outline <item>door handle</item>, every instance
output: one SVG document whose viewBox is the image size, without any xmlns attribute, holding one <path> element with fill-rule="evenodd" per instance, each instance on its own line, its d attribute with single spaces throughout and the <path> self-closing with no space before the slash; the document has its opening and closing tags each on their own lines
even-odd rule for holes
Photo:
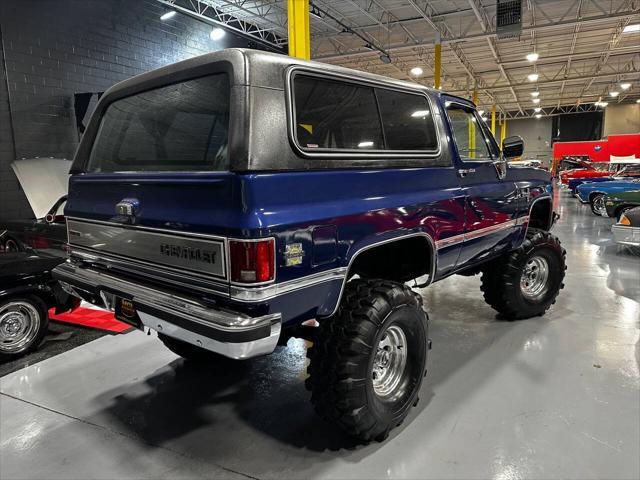
<svg viewBox="0 0 640 480">
<path fill-rule="evenodd" d="M 462 178 L 466 177 L 469 173 L 475 173 L 475 168 L 471 168 L 467 169 L 458 169 L 458 175 Z"/>
</svg>

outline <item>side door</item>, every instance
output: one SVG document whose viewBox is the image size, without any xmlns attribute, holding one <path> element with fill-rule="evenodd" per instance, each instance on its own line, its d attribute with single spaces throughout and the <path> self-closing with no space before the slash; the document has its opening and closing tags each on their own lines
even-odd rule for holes
<svg viewBox="0 0 640 480">
<path fill-rule="evenodd" d="M 453 142 L 454 160 L 465 199 L 465 229 L 464 238 L 456 268 L 482 261 L 511 246 L 517 232 L 515 227 L 518 210 L 518 197 L 516 185 L 509 177 L 509 169 L 502 159 L 498 146 L 486 125 L 472 104 L 453 98 L 445 99 L 445 108 Z"/>
</svg>

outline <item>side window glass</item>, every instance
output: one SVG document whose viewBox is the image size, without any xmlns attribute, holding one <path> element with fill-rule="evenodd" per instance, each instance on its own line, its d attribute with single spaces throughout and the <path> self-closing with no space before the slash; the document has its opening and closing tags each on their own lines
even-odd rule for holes
<svg viewBox="0 0 640 480">
<path fill-rule="evenodd" d="M 376 89 L 376 95 L 378 100 L 386 142 L 386 149 L 391 150 L 437 150 L 437 139 L 435 126 L 430 107 L 426 98 L 422 96 L 385 89 Z"/>
<path fill-rule="evenodd" d="M 484 135 L 481 127 L 479 124 L 482 120 L 476 116 L 474 111 L 470 108 L 451 103 L 446 107 L 448 116 L 452 127 L 455 142 L 460 156 L 463 161 L 489 161 L 493 159 L 488 144 L 488 140 Z"/>
<path fill-rule="evenodd" d="M 295 134 L 300 147 L 309 151 L 325 149 L 376 150 L 384 149 L 384 142 L 373 88 L 349 83 L 301 75 L 297 75 L 294 79 L 295 117 Z"/>
</svg>

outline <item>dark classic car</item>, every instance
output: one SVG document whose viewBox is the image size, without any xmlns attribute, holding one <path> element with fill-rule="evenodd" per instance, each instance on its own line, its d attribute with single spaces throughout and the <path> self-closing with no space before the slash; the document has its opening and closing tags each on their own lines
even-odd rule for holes
<svg viewBox="0 0 640 480">
<path fill-rule="evenodd" d="M 12 166 L 34 213 L 34 218 L 0 223 L 0 360 L 17 357 L 36 349 L 47 331 L 49 309 L 55 307 L 57 314 L 79 306 L 79 300 L 60 289 L 59 283 L 51 278 L 51 270 L 66 259 L 66 226 L 63 211 L 66 200 L 66 185 L 70 163 L 68 160 L 35 158 L 16 161 Z"/>
<path fill-rule="evenodd" d="M 616 242 L 620 244 L 636 247 L 640 247 L 640 207 L 635 207 L 624 212 L 617 223 L 612 226 L 612 231 Z"/>
<path fill-rule="evenodd" d="M 603 199 L 606 211 L 606 216 L 615 218 L 619 220 L 622 214 L 631 209 L 637 206 L 640 206 L 640 186 L 638 189 L 621 192 L 617 192 L 605 195 Z"/>
</svg>

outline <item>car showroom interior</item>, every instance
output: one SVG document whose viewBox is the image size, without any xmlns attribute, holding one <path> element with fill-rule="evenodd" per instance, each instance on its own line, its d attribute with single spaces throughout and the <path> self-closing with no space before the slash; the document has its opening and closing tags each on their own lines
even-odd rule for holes
<svg viewBox="0 0 640 480">
<path fill-rule="evenodd" d="M 640 479 L 640 2 L 627 0 L 1 0 L 0 5 L 0 479 L 609 479 Z"/>
</svg>

